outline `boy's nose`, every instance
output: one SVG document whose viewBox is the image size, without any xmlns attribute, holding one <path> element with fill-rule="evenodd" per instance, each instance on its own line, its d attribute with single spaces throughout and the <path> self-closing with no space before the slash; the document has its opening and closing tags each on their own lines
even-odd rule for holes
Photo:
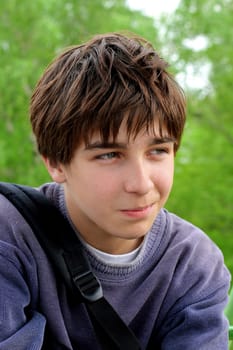
<svg viewBox="0 0 233 350">
<path fill-rule="evenodd" d="M 125 191 L 131 193 L 136 193 L 142 195 L 148 193 L 154 187 L 154 183 L 153 183 L 151 170 L 149 166 L 144 164 L 145 163 L 140 163 L 138 164 L 130 165 L 128 170 L 125 175 L 125 182 L 124 180 Z"/>
</svg>

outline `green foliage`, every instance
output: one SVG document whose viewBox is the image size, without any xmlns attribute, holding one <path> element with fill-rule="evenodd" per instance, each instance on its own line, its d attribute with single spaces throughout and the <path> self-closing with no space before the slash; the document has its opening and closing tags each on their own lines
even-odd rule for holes
<svg viewBox="0 0 233 350">
<path fill-rule="evenodd" d="M 48 180 L 48 176 L 37 154 L 33 143 L 28 116 L 28 109 L 30 97 L 37 80 L 47 65 L 58 52 L 71 45 L 77 44 L 95 34 L 111 31 L 132 31 L 146 37 L 151 41 L 156 39 L 156 32 L 151 18 L 147 18 L 138 12 L 130 11 L 123 0 L 110 0 L 106 1 L 100 0 L 72 0 L 68 1 L 62 0 L 38 0 L 34 1 L 26 0 L 19 1 L 15 0 L 0 1 L 0 139 L 0 176 L 1 180 L 13 181 L 35 185 Z"/>
<path fill-rule="evenodd" d="M 233 191 L 231 190 L 232 178 L 232 158 L 230 149 L 227 141 L 217 130 L 210 132 L 208 126 L 194 119 L 188 122 L 182 146 L 177 155 L 174 185 L 167 207 L 181 216 L 192 222 L 204 230 L 218 245 L 224 253 L 228 267 L 233 271 L 233 264 L 232 253 L 233 249 L 232 226 L 232 215 Z"/>
<path fill-rule="evenodd" d="M 172 52 L 172 58 L 178 73 L 187 71 L 187 67 L 193 66 L 195 74 L 200 74 L 202 67 L 208 63 L 210 70 L 208 78 L 209 82 L 205 87 L 192 87 L 194 77 L 187 75 L 185 90 L 188 98 L 188 121 L 181 149 L 177 156 L 174 188 L 167 207 L 202 228 L 214 240 L 224 253 L 226 263 L 233 274 L 233 215 L 233 191 L 232 186 L 233 164 L 232 160 L 233 132 L 232 114 L 233 104 L 232 94 L 233 78 L 233 47 L 231 43 L 233 34 L 233 28 L 231 24 L 233 16 L 233 1 L 224 0 L 220 2 L 216 0 L 183 0 L 175 14 L 166 20 L 167 53 Z M 194 47 L 195 39 L 205 39 L 205 45 L 201 47 Z"/>
</svg>

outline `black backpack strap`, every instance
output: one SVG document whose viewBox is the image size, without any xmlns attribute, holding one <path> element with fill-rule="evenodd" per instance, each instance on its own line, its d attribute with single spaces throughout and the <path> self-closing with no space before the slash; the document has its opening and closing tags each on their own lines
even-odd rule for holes
<svg viewBox="0 0 233 350">
<path fill-rule="evenodd" d="M 140 350 L 140 346 L 134 334 L 127 326 L 108 302 L 103 296 L 101 284 L 93 273 L 80 241 L 66 218 L 60 212 L 51 201 L 46 198 L 42 193 L 31 187 L 3 182 L 0 182 L 0 191 L 6 198 L 12 202 L 31 227 L 42 247 L 47 254 L 53 265 L 55 270 L 63 279 L 70 290 L 77 293 L 81 301 L 85 303 L 98 338 L 103 349 L 108 350 Z"/>
</svg>

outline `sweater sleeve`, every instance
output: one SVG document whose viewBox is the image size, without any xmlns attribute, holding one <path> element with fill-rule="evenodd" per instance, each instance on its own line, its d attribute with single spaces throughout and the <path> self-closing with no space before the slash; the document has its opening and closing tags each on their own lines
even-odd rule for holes
<svg viewBox="0 0 233 350">
<path fill-rule="evenodd" d="M 223 286 L 210 295 L 206 296 L 205 298 L 187 306 L 173 314 L 170 315 L 163 330 L 164 336 L 161 345 L 161 350 L 186 350 L 184 349 L 193 350 L 214 350 L 212 349 L 224 350 L 228 350 L 228 322 L 223 313 L 223 310 L 226 304 L 227 286 Z"/>
<path fill-rule="evenodd" d="M 11 244 L 1 241 L 0 244 L 0 350 L 6 350 L 13 349 L 22 350 L 29 349 L 38 350 L 42 348 L 43 339 L 45 324 L 46 322 L 44 316 L 38 312 L 32 311 L 30 306 L 31 298 L 29 289 L 25 279 L 29 277 L 22 267 L 23 266 L 22 261 L 25 258 L 19 250 Z"/>
<path fill-rule="evenodd" d="M 187 227 L 188 235 L 186 235 L 184 240 L 178 240 L 172 245 L 171 254 L 177 257 L 173 262 L 174 270 L 172 282 L 172 287 L 167 294 L 167 306 L 165 319 L 163 319 L 160 331 L 161 350 L 181 350 L 186 349 L 190 350 L 194 349 L 203 350 L 228 350 L 228 321 L 224 315 L 224 310 L 227 304 L 230 281 L 230 274 L 224 263 L 223 255 L 219 248 L 204 234 L 199 230 L 195 228 L 192 234 L 193 227 Z"/>
</svg>

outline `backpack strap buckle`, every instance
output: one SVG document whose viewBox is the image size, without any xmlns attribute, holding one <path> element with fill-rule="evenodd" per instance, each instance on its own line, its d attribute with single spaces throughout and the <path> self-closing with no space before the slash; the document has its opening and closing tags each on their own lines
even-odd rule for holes
<svg viewBox="0 0 233 350">
<path fill-rule="evenodd" d="M 92 271 L 88 260 L 86 256 L 84 255 L 83 248 L 77 245 L 70 251 L 65 251 L 63 254 L 66 264 L 70 272 L 72 280 L 74 285 L 78 290 L 80 294 L 83 299 L 89 302 L 94 302 L 98 300 L 103 297 L 103 292 L 102 287 L 99 281 Z"/>
</svg>

